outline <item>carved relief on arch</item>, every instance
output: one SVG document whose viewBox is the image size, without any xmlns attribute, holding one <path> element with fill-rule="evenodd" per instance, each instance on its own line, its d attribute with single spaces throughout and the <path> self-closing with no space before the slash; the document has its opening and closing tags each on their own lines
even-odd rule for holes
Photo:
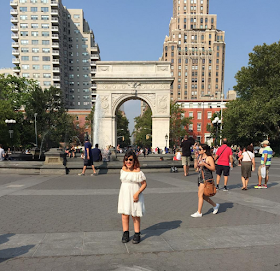
<svg viewBox="0 0 280 271">
<path fill-rule="evenodd" d="M 101 107 L 102 107 L 104 113 L 108 113 L 109 109 L 109 96 L 101 96 L 100 99 L 101 103 Z"/>
<path fill-rule="evenodd" d="M 167 96 L 158 96 L 157 103 L 158 103 L 157 105 L 158 109 L 158 113 L 166 113 L 168 111 Z"/>
</svg>

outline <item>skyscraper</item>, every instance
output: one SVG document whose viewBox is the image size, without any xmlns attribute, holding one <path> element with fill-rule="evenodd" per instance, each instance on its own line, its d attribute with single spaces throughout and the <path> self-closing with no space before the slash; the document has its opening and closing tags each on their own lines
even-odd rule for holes
<svg viewBox="0 0 280 271">
<path fill-rule="evenodd" d="M 174 100 L 207 99 L 219 99 L 223 92 L 224 76 L 225 54 L 225 42 L 224 40 L 225 32 L 217 29 L 217 16 L 209 14 L 209 0 L 173 0 L 173 15 L 169 27 L 169 35 L 165 39 L 163 49 L 163 54 L 161 60 L 171 62 L 171 67 L 173 75 L 175 79 L 171 89 L 171 98 Z"/>
<path fill-rule="evenodd" d="M 14 0 L 10 2 L 11 7 L 12 37 L 14 41 L 12 44 L 14 57 L 12 62 L 16 65 L 14 71 L 17 75 L 31 79 L 37 80 L 42 88 L 49 88 L 51 85 L 61 89 L 63 92 L 66 107 L 70 109 L 90 109 L 95 101 L 96 93 L 96 85 L 94 81 L 96 70 L 96 61 L 100 60 L 100 54 L 98 45 L 96 44 L 93 32 L 90 28 L 88 22 L 84 19 L 83 10 L 79 9 L 68 9 L 62 5 L 61 0 Z"/>
</svg>

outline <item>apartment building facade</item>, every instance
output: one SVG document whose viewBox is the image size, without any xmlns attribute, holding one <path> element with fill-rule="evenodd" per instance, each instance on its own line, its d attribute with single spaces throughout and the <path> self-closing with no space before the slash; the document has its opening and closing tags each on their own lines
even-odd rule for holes
<svg viewBox="0 0 280 271">
<path fill-rule="evenodd" d="M 64 97 L 66 108 L 76 110 L 90 110 L 96 98 L 96 85 L 94 79 L 96 71 L 96 61 L 100 60 L 100 52 L 93 33 L 84 17 L 83 9 L 68 9 L 62 4 L 61 0 L 14 0 L 10 2 L 11 8 L 11 25 L 13 43 L 12 44 L 13 49 L 12 53 L 14 57 L 12 61 L 15 66 L 13 70 L 15 74 L 22 77 L 37 80 L 42 88 L 48 88 L 54 86 L 62 90 Z"/>
<path fill-rule="evenodd" d="M 174 101 L 181 100 L 206 99 L 220 99 L 223 93 L 224 77 L 225 55 L 225 32 L 217 29 L 217 15 L 209 14 L 209 0 L 173 0 L 173 15 L 169 27 L 169 36 L 166 36 L 163 47 L 163 52 L 161 60 L 171 62 L 171 67 L 174 78 L 174 82 L 171 88 L 171 97 Z"/>
<path fill-rule="evenodd" d="M 208 100 L 203 100 L 197 99 L 199 100 L 182 100 L 184 101 L 178 100 L 177 102 L 181 105 L 184 112 L 184 117 L 188 117 L 192 118 L 191 123 L 186 127 L 187 133 L 197 141 L 210 145 L 213 143 L 213 139 L 210 133 L 207 128 L 212 125 L 211 119 L 214 113 L 218 113 L 226 109 L 226 105 L 229 100 L 217 99 L 212 100 L 206 99 Z M 222 128 L 219 126 L 220 130 Z"/>
</svg>

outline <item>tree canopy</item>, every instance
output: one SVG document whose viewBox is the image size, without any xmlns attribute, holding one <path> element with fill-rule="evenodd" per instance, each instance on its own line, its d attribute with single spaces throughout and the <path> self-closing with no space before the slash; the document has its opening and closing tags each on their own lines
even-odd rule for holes
<svg viewBox="0 0 280 271">
<path fill-rule="evenodd" d="M 237 92 L 238 96 L 237 100 L 229 102 L 223 116 L 223 135 L 227 137 L 233 143 L 241 145 L 241 144 L 258 143 L 267 137 L 274 142 L 279 141 L 280 131 L 279 124 L 280 126 L 280 42 L 269 45 L 265 44 L 261 46 L 255 46 L 252 53 L 249 54 L 249 62 L 247 67 L 242 67 L 235 77 L 238 83 L 234 88 Z"/>
<path fill-rule="evenodd" d="M 170 146 L 174 145 L 179 146 L 182 138 L 183 137 L 188 134 L 188 130 L 186 129 L 191 122 L 191 118 L 187 117 L 184 116 L 184 111 L 180 104 L 171 101 L 170 108 Z"/>
<path fill-rule="evenodd" d="M 0 109 L 0 134 L 1 142 L 6 148 L 13 145 L 17 147 L 28 148 L 33 147 L 36 141 L 35 134 L 35 118 L 34 114 L 37 113 L 36 120 L 38 140 L 39 147 L 44 138 L 43 147 L 46 149 L 59 146 L 59 142 L 69 142 L 72 136 L 77 135 L 77 129 L 74 124 L 74 120 L 72 116 L 68 115 L 64 106 L 63 96 L 61 90 L 53 87 L 43 90 L 34 80 L 30 80 L 9 75 L 9 76 L 0 75 L 0 96 L 1 100 Z M 17 122 L 10 127 L 5 122 L 6 119 L 13 119 Z M 8 130 L 14 129 L 14 137 L 10 139 Z"/>
<path fill-rule="evenodd" d="M 120 146 L 121 148 L 129 146 L 131 144 L 130 139 L 130 133 L 128 127 L 129 122 L 125 115 L 123 115 L 122 111 L 118 110 L 117 110 L 116 114 L 117 130 L 117 143 L 121 145 Z"/>
</svg>

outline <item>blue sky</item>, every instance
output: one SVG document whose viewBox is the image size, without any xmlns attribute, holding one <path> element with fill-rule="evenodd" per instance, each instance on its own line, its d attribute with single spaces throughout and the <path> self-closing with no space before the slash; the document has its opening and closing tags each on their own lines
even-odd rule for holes
<svg viewBox="0 0 280 271">
<path fill-rule="evenodd" d="M 162 53 L 163 42 L 166 35 L 168 35 L 170 18 L 172 17 L 173 5 L 173 0 L 142 0 L 138 1 L 132 0 L 83 0 L 79 1 L 69 0 L 63 0 L 63 4 L 68 8 L 75 8 L 84 10 L 85 17 L 88 21 L 95 34 L 96 41 L 100 47 L 102 60 L 121 60 L 125 61 L 158 60 Z M 260 45 L 264 43 L 270 44 L 280 40 L 280 18 L 279 14 L 280 8 L 280 0 L 210 0 L 210 14 L 217 14 L 218 29 L 225 30 L 226 52 L 225 77 L 225 83 L 224 87 L 225 91 L 232 89 L 235 84 L 234 76 L 241 67 L 247 65 L 248 61 L 248 55 L 253 49 L 254 45 Z M 0 55 L 0 68 L 7 67 L 12 67 L 12 57 L 10 21 L 10 9 L 9 0 L 1 0 L 0 18 L 1 32 Z M 131 124 L 130 129 L 133 125 L 131 119 L 140 113 L 140 105 L 135 109 L 136 104 L 141 104 L 136 101 L 125 102 L 125 110 Z"/>
</svg>

